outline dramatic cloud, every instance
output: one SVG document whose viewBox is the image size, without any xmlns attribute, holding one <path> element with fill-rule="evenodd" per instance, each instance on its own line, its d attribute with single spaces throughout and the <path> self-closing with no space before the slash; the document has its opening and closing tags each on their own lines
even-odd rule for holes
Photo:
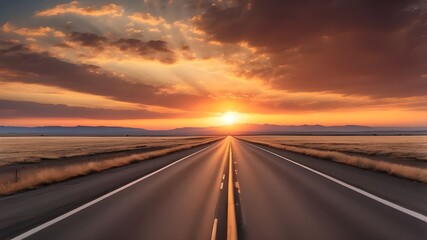
<svg viewBox="0 0 427 240">
<path fill-rule="evenodd" d="M 108 48 L 115 48 L 121 51 L 129 54 L 138 56 L 142 58 L 148 59 L 155 60 L 165 63 L 173 63 L 176 61 L 174 52 L 168 49 L 168 42 L 161 40 L 150 40 L 145 42 L 139 39 L 129 38 L 122 38 L 116 41 L 109 40 L 108 38 L 91 33 L 86 33 L 74 32 L 69 35 L 69 41 L 76 42 L 83 46 L 88 47 L 94 48 L 98 50 L 102 50 Z"/>
<path fill-rule="evenodd" d="M 110 109 L 94 108 L 70 106 L 59 104 L 47 104 L 24 101 L 18 101 L 4 100 L 0 99 L 0 114 L 3 119 L 14 118 L 74 118 L 97 119 L 119 120 L 120 119 L 143 119 L 164 118 L 177 117 L 181 114 L 167 113 L 163 113 L 153 112 L 141 109 L 139 110 L 124 110 Z"/>
<path fill-rule="evenodd" d="M 79 65 L 66 62 L 43 53 L 32 52 L 22 45 L 15 45 L 9 48 L 0 50 L 0 69 L 3 75 L 4 81 L 39 84 L 49 86 L 53 86 L 78 92 L 102 96 L 120 101 L 188 110 L 214 111 L 220 107 L 221 100 L 214 100 L 209 98 L 186 94 L 168 92 L 163 88 L 130 81 L 126 79 L 104 71 L 100 67 L 92 65 Z M 254 113 L 307 112 L 340 109 L 350 107 L 358 107 L 366 105 L 372 105 L 373 103 L 350 98 L 340 98 L 328 96 L 297 96 L 287 95 L 283 96 L 279 95 L 268 98 L 258 94 L 247 96 L 243 93 L 230 92 L 231 96 L 218 96 L 223 100 L 232 102 L 236 110 Z M 207 89 L 203 95 L 209 96 Z"/>
<path fill-rule="evenodd" d="M 9 48 L 0 50 L 0 71 L 3 71 L 3 78 L 9 81 L 28 83 L 35 83 L 50 86 L 55 86 L 74 91 L 109 97 L 109 98 L 117 100 L 159 106 L 183 109 L 197 108 L 211 101 L 208 98 L 185 94 L 168 94 L 163 92 L 161 87 L 156 87 L 138 82 L 133 82 L 113 74 L 103 71 L 99 67 L 88 65 L 79 65 L 66 62 L 51 56 L 46 53 L 39 53 L 30 51 L 22 45 L 16 45 Z"/>
<path fill-rule="evenodd" d="M 311 0 L 300 1 L 280 0 L 239 0 L 230 2 L 218 3 L 207 7 L 205 13 L 193 19 L 213 40 L 229 43 L 237 43 L 246 42 L 251 46 L 256 48 L 259 55 L 265 54 L 268 58 L 261 60 L 253 59 L 241 65 L 239 73 L 252 77 L 257 77 L 285 90 L 300 92 L 317 92 L 321 91 L 377 97 L 398 97 L 427 95 L 427 15 L 425 7 L 415 0 L 409 1 L 392 0 L 388 1 L 353 0 L 327 0 L 323 1 Z"/>
<path fill-rule="evenodd" d="M 114 4 L 110 4 L 99 6 L 80 6 L 79 2 L 75 1 L 65 4 L 60 4 L 52 8 L 40 11 L 36 13 L 36 16 L 44 16 L 42 17 L 52 16 L 69 13 L 88 16 L 102 16 L 106 15 L 113 16 L 121 16 L 125 10 L 121 6 Z"/>
</svg>

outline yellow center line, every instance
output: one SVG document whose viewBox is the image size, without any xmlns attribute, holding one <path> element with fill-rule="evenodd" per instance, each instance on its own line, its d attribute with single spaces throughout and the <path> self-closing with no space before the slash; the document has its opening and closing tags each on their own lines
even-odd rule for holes
<svg viewBox="0 0 427 240">
<path fill-rule="evenodd" d="M 236 223 L 235 208 L 233 178 L 233 165 L 232 156 L 233 158 L 232 151 L 231 142 L 230 140 L 229 149 L 229 169 L 228 190 L 228 214 L 227 235 L 227 240 L 237 240 L 237 230 Z"/>
</svg>

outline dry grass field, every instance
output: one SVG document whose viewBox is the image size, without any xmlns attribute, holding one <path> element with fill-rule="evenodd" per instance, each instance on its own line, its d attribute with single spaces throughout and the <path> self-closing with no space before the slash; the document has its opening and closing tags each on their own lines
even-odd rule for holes
<svg viewBox="0 0 427 240">
<path fill-rule="evenodd" d="M 191 138 L 171 138 L 169 139 L 165 138 L 155 146 L 160 145 L 165 148 L 161 149 L 137 154 L 133 154 L 126 156 L 112 158 L 101 161 L 92 161 L 88 160 L 71 164 L 62 164 L 52 165 L 48 167 L 37 167 L 37 163 L 33 163 L 32 165 L 36 166 L 24 172 L 19 174 L 17 181 L 3 179 L 0 183 L 0 195 L 9 194 L 19 191 L 38 187 L 44 185 L 62 181 L 71 178 L 122 166 L 136 162 L 145 160 L 181 150 L 187 149 L 214 141 L 219 139 L 219 137 L 195 137 Z M 48 160 L 61 162 L 61 158 L 54 160 Z M 149 140 L 147 137 L 145 144 L 148 144 Z M 156 144 L 151 144 L 149 145 L 153 146 Z"/>
<path fill-rule="evenodd" d="M 157 147 L 171 147 L 186 144 L 195 143 L 207 137 L 190 136 L 178 137 L 98 137 L 60 136 L 29 136 L 27 137 L 0 137 L 0 166 L 16 163 L 22 163 L 37 162 L 41 160 L 57 159 L 65 157 L 82 156 L 99 153 L 117 151 Z"/>
<path fill-rule="evenodd" d="M 426 166 L 427 155 L 425 146 L 427 142 L 425 136 L 406 137 L 392 136 L 387 137 L 363 136 L 351 136 L 347 137 L 339 136 L 245 136 L 240 138 L 252 142 L 257 143 L 276 148 L 334 161 L 366 169 L 384 172 L 392 175 L 427 183 L 427 170 Z"/>
</svg>

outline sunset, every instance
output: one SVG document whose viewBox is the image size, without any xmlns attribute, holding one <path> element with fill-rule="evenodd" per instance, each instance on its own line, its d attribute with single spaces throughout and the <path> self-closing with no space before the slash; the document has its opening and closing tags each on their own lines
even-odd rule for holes
<svg viewBox="0 0 427 240">
<path fill-rule="evenodd" d="M 14 0 L 0 2 L 0 213 L 0 239 L 138 239 L 175 240 L 202 239 L 221 240 L 254 239 L 427 239 L 427 35 L 427 0 L 147 0 L 50 0 L 44 1 Z"/>
<path fill-rule="evenodd" d="M 146 1 L 46 1 L 37 4 L 14 1 L 2 3 L 0 35 L 0 111 L 3 125 L 35 126 L 50 125 L 103 125 L 165 129 L 189 126 L 205 127 L 223 125 L 216 117 L 227 112 L 238 112 L 245 115 L 244 123 L 300 124 L 394 126 L 425 126 L 427 92 L 425 3 L 416 1 L 394 1 L 386 3 L 373 3 L 369 1 L 342 1 L 341 5 L 329 0 L 321 4 L 311 0 L 306 3 L 265 1 Z"/>
</svg>

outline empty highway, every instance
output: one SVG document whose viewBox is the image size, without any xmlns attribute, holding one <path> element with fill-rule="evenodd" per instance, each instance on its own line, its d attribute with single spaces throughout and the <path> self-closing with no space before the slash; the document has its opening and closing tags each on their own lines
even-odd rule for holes
<svg viewBox="0 0 427 240">
<path fill-rule="evenodd" d="M 420 183 L 305 156 L 249 143 L 237 138 L 227 137 L 217 142 L 171 154 L 158 158 L 44 187 L 38 189 L 0 198 L 0 239 L 116 239 L 226 239 L 227 218 L 227 191 L 234 193 L 236 202 L 235 209 L 238 239 L 427 239 L 426 211 L 427 185 Z M 229 172 L 228 166 L 231 161 L 233 167 L 232 188 L 228 189 Z"/>
</svg>

